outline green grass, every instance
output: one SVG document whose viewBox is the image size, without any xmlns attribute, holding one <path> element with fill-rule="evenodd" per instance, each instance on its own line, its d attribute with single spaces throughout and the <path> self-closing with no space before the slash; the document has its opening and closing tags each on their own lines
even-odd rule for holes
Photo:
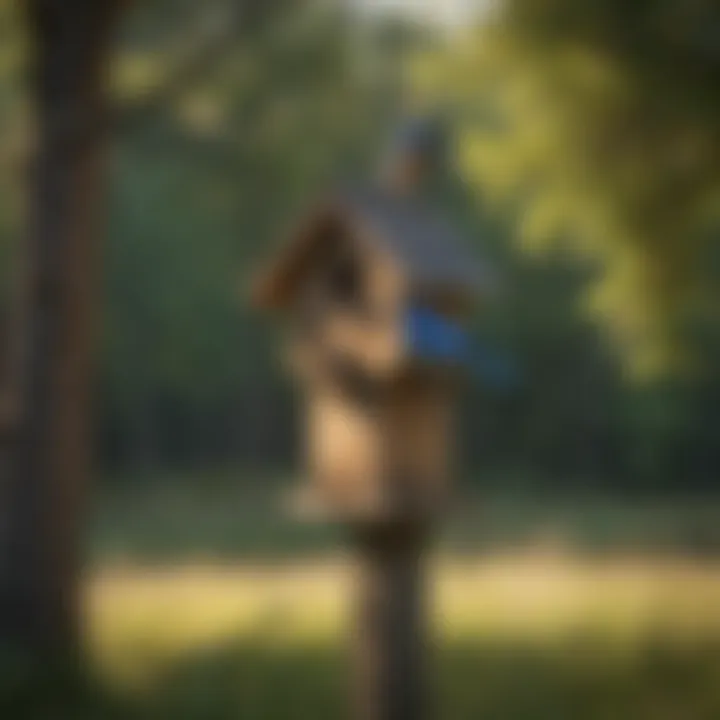
<svg viewBox="0 0 720 720">
<path fill-rule="evenodd" d="M 150 481 L 146 485 L 140 480 L 116 485 L 100 494 L 96 504 L 91 535 L 93 558 L 102 563 L 124 560 L 146 563 L 171 561 L 190 557 L 235 559 L 240 556 L 273 557 L 319 552 L 337 546 L 338 532 L 326 527 L 293 522 L 284 510 L 286 492 L 292 485 L 279 483 L 276 477 L 255 479 L 253 489 L 248 489 L 247 478 L 232 472 L 190 478 L 184 477 Z"/>
<path fill-rule="evenodd" d="M 602 641 L 589 638 L 550 648 L 519 642 L 480 641 L 470 638 L 444 647 L 437 655 L 435 686 L 436 717 L 442 720 L 547 720 L 574 718 L 582 720 L 715 720 L 720 717 L 718 643 L 708 642 L 688 650 L 656 638 L 636 647 L 633 659 L 618 658 Z M 25 703 L 22 714 L 4 713 L 2 717 L 35 718 L 119 718 L 151 720 L 223 720 L 227 719 L 332 720 L 347 717 L 347 682 L 343 654 L 337 647 L 309 645 L 303 647 L 277 648 L 258 642 L 230 640 L 220 646 L 177 659 L 157 677 L 151 689 L 133 693 L 115 690 L 100 694 L 66 695 L 62 707 L 50 703 L 50 694 L 40 703 L 36 692 L 33 706 Z"/>
<path fill-rule="evenodd" d="M 432 555 L 433 683 L 440 720 L 720 720 L 720 562 L 711 553 L 719 504 L 708 502 L 625 504 L 618 501 L 523 503 L 497 499 L 462 507 Z M 100 500 L 93 536 L 94 562 L 86 580 L 87 646 L 95 680 L 92 691 L 69 693 L 48 687 L 21 696 L 22 682 L 18 681 L 1 718 L 230 720 L 334 720 L 347 716 L 352 561 L 335 531 L 292 524 L 278 512 L 270 492 L 250 495 L 221 483 L 208 482 L 194 486 L 159 486 L 113 492 Z"/>
<path fill-rule="evenodd" d="M 458 560 L 438 554 L 434 564 L 435 690 L 442 720 L 579 718 L 585 720 L 718 720 L 720 707 L 720 565 L 666 559 L 590 561 L 537 553 Z M 162 569 L 100 571 L 88 581 L 91 649 L 97 671 L 139 718 L 343 718 L 348 692 L 348 656 L 352 567 L 347 560 L 265 565 L 193 565 Z"/>
<path fill-rule="evenodd" d="M 102 563 L 121 559 L 137 562 L 169 562 L 190 557 L 232 559 L 249 556 L 267 558 L 314 555 L 337 548 L 343 537 L 338 528 L 293 522 L 284 509 L 284 493 L 293 486 L 292 481 L 279 482 L 277 478 L 253 478 L 252 490 L 248 490 L 248 478 L 232 471 L 198 476 L 118 483 L 102 493 L 97 502 L 92 531 L 93 557 Z M 637 499 L 589 496 L 509 496 L 461 493 L 456 507 L 442 524 L 438 535 L 441 546 L 455 553 L 475 553 L 502 547 L 524 547 L 542 545 L 560 545 L 587 552 L 613 552 L 630 550 L 649 553 L 679 552 L 700 555 L 720 553 L 720 498 L 705 497 Z"/>
</svg>

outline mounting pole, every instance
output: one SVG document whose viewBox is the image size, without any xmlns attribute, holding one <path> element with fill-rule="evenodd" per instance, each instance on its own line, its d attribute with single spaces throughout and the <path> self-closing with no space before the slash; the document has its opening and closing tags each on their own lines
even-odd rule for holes
<svg viewBox="0 0 720 720">
<path fill-rule="evenodd" d="M 424 572 L 425 549 L 429 533 L 426 523 L 373 524 L 353 528 L 353 536 L 358 556 L 354 650 L 355 691 L 354 720 L 423 720 L 430 716 L 425 663 L 428 642 L 425 611 Z"/>
</svg>

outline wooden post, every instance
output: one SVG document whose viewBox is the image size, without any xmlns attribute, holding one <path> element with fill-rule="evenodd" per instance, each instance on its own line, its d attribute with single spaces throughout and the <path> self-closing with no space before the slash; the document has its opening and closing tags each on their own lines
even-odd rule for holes
<svg viewBox="0 0 720 720">
<path fill-rule="evenodd" d="M 356 589 L 357 615 L 354 631 L 354 719 L 359 720 L 422 720 L 430 716 L 425 662 L 428 642 L 424 601 L 424 551 L 429 529 L 422 523 L 397 523 L 355 527 L 353 537 L 358 554 L 359 570 Z"/>
</svg>

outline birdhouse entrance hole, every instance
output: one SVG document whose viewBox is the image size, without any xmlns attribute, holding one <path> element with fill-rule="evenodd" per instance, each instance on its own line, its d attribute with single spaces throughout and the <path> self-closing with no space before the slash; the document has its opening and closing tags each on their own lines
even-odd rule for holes
<svg viewBox="0 0 720 720">
<path fill-rule="evenodd" d="M 363 273 L 358 259 L 355 253 L 340 240 L 335 255 L 330 262 L 330 266 L 328 274 L 328 283 L 331 300 L 340 305 L 346 309 L 355 310 L 361 309 L 363 297 Z"/>
</svg>

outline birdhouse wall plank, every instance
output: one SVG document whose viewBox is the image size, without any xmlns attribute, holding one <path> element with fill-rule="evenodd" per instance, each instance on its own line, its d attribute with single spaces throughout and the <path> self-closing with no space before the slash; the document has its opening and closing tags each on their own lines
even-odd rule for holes
<svg viewBox="0 0 720 720">
<path fill-rule="evenodd" d="M 308 437 L 308 463 L 317 492 L 321 494 L 329 505 L 355 512 L 374 509 L 379 503 L 381 494 L 382 447 L 381 427 L 372 409 L 350 401 L 338 390 L 330 388 L 315 389 L 309 398 Z"/>
<path fill-rule="evenodd" d="M 442 384 L 420 381 L 398 382 L 390 391 L 384 405 L 383 424 L 385 482 L 396 503 L 409 511 L 435 508 L 447 492 L 451 461 L 452 414 L 451 396 Z"/>
</svg>

